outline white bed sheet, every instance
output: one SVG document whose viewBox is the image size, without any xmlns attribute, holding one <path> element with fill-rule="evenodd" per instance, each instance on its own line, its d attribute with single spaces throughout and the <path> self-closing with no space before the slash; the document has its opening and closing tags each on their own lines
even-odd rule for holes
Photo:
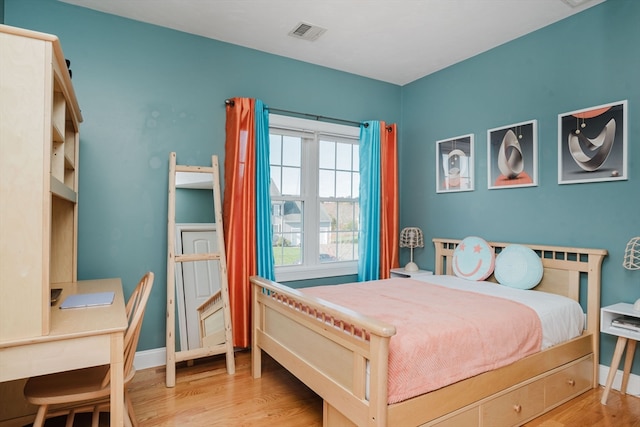
<svg viewBox="0 0 640 427">
<path fill-rule="evenodd" d="M 585 323 L 585 315 L 580 304 L 569 298 L 545 292 L 511 288 L 491 282 L 481 281 L 471 281 L 450 275 L 420 275 L 412 277 L 412 280 L 416 280 L 460 290 L 474 292 L 507 299 L 526 305 L 535 311 L 540 318 L 542 330 L 542 339 L 541 350 L 582 335 Z"/>
</svg>

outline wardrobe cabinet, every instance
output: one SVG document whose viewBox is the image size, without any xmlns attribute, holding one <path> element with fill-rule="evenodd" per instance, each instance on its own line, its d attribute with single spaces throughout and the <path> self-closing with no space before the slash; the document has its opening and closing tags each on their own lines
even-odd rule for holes
<svg viewBox="0 0 640 427">
<path fill-rule="evenodd" d="M 49 334 L 50 291 L 56 283 L 76 281 L 77 253 L 79 128 L 82 118 L 62 49 L 56 36 L 0 25 L 0 343 L 27 339 Z"/>
</svg>

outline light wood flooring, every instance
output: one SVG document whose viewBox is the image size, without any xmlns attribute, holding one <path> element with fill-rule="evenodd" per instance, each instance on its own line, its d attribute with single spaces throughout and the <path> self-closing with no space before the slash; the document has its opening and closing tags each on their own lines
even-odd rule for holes
<svg viewBox="0 0 640 427">
<path fill-rule="evenodd" d="M 243 427 L 266 426 L 289 427 L 313 427 L 322 425 L 322 400 L 269 357 L 264 360 L 262 379 L 253 380 L 250 371 L 250 353 L 245 351 L 236 353 L 236 374 L 231 376 L 226 373 L 224 356 L 197 360 L 192 366 L 178 365 L 176 387 L 165 388 L 165 368 L 149 369 L 137 372 L 130 389 L 130 393 L 140 427 L 160 427 L 164 426 L 195 427 L 223 426 Z M 621 394 L 613 389 L 610 394 L 608 404 L 604 406 L 600 404 L 602 387 L 590 391 L 544 415 L 526 424 L 525 427 L 640 427 L 640 398 Z M 63 420 L 54 419 L 47 422 L 46 427 L 64 426 Z M 86 426 L 87 419 L 78 415 L 75 426 Z M 101 418 L 100 426 L 108 426 L 108 415 Z"/>
</svg>

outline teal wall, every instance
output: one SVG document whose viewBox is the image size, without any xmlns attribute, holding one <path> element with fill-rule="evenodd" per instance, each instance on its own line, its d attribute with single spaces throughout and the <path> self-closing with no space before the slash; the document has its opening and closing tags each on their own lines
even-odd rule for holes
<svg viewBox="0 0 640 427">
<path fill-rule="evenodd" d="M 633 301 L 640 296 L 640 271 L 628 271 L 622 268 L 623 249 L 631 237 L 640 235 L 640 81 L 640 2 L 633 0 L 609 0 L 584 12 L 407 85 L 403 87 L 403 110 L 400 151 L 401 224 L 421 227 L 426 234 L 425 238 L 476 235 L 496 241 L 523 242 L 608 249 L 609 255 L 603 264 L 602 305 Z M 558 185 L 557 170 L 558 149 L 557 114 L 627 99 L 628 103 L 628 181 Z M 487 190 L 487 130 L 533 119 L 538 120 L 539 178 L 537 187 Z M 469 133 L 475 134 L 475 192 L 436 193 L 435 141 Z M 414 252 L 417 263 L 424 268 L 433 268 L 434 250 L 431 244 Z M 615 342 L 611 336 L 603 336 L 601 362 L 609 366 Z M 636 355 L 635 372 L 640 374 L 640 356 Z M 402 252 L 406 262 L 409 254 Z"/>
<path fill-rule="evenodd" d="M 238 96 L 259 98 L 272 107 L 358 121 L 375 119 L 399 123 L 401 108 L 401 87 L 184 33 L 113 16 L 51 0 L 4 0 L 6 24 L 58 35 L 73 72 L 73 82 L 84 119 L 81 129 L 80 164 L 78 278 L 121 277 L 127 295 L 147 269 L 156 272 L 155 285 L 146 314 L 138 350 L 165 347 L 167 190 L 169 152 L 176 151 L 179 164 L 209 165 L 212 153 L 224 158 L 225 99 Z"/>
<path fill-rule="evenodd" d="M 640 3 L 635 0 L 609 0 L 582 13 L 402 87 L 373 80 L 49 0 L 5 0 L 5 23 L 58 35 L 73 70 L 73 80 L 85 120 L 81 127 L 79 278 L 121 276 L 128 292 L 146 269 L 156 272 L 156 285 L 145 320 L 139 350 L 163 347 L 166 274 L 166 216 L 168 154 L 176 150 L 179 163 L 208 164 L 211 154 L 224 155 L 224 99 L 236 96 L 258 97 L 273 107 L 353 120 L 377 119 L 399 123 L 400 187 L 401 226 L 420 226 L 428 238 L 478 235 L 494 240 L 605 248 L 611 253 L 604 263 L 602 305 L 640 298 L 640 273 L 623 270 L 621 262 L 625 242 L 640 231 L 639 139 L 640 71 Z M 628 181 L 557 185 L 557 114 L 625 99 L 628 100 Z M 539 183 L 537 187 L 497 190 L 487 190 L 486 130 L 531 119 L 539 120 Z M 435 193 L 435 141 L 468 133 L 475 133 L 475 192 L 440 194 Z M 415 250 L 416 261 L 424 268 L 433 268 L 433 247 Z M 614 339 L 603 336 L 601 363 L 609 365 Z M 408 253 L 401 251 L 401 264 L 408 262 Z"/>
</svg>

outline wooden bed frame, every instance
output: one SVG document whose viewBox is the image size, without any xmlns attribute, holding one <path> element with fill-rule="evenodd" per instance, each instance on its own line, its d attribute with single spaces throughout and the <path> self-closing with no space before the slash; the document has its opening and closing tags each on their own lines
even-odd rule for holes
<svg viewBox="0 0 640 427">
<path fill-rule="evenodd" d="M 543 281 L 534 289 L 567 296 L 581 302 L 587 313 L 586 329 L 581 336 L 532 355 L 512 364 L 394 404 L 387 404 L 387 384 L 389 341 L 395 333 L 394 326 L 302 293 L 297 290 L 257 276 L 252 276 L 252 373 L 254 378 L 260 377 L 263 350 L 323 398 L 323 426 L 448 426 L 471 425 L 483 426 L 520 425 L 546 412 L 597 385 L 601 271 L 605 250 L 526 244 L 541 257 L 544 268 Z M 452 274 L 451 262 L 454 250 L 460 240 L 435 238 L 436 274 Z M 497 254 L 510 243 L 489 242 Z"/>
</svg>

